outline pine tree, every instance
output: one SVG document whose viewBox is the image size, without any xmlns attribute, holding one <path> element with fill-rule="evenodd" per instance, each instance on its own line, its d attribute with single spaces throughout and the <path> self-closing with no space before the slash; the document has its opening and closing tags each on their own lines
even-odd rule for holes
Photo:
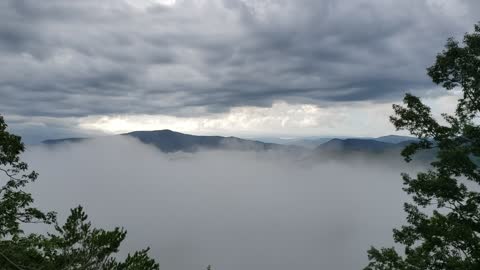
<svg viewBox="0 0 480 270">
<path fill-rule="evenodd" d="M 463 94 L 459 101 L 454 115 L 442 114 L 447 124 L 442 125 L 432 116 L 430 108 L 422 103 L 418 97 L 408 94 L 404 98 L 404 106 L 392 105 L 395 113 L 390 119 L 398 130 L 407 130 L 421 140 L 405 148 L 402 154 L 408 162 L 417 151 L 436 148 L 437 156 L 430 169 L 413 177 L 403 173 L 404 190 L 413 197 L 412 203 L 406 203 L 404 207 L 407 217 L 407 225 L 394 230 L 394 241 L 404 247 L 404 252 L 399 253 L 393 248 L 376 249 L 372 247 L 368 252 L 370 262 L 365 270 L 438 270 L 442 269 L 455 270 L 480 270 L 480 158 L 480 128 L 478 124 L 480 109 L 480 25 L 475 25 L 474 33 L 466 33 L 461 44 L 452 38 L 448 39 L 445 49 L 437 55 L 434 65 L 428 68 L 428 74 L 434 82 L 447 90 L 460 89 Z"/>
</svg>

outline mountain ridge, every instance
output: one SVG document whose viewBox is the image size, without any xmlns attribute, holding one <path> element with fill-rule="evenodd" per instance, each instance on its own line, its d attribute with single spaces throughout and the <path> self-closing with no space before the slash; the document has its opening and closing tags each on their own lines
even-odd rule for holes
<svg viewBox="0 0 480 270">
<path fill-rule="evenodd" d="M 161 151 L 166 153 L 181 152 L 196 152 L 202 150 L 229 150 L 252 151 L 260 151 L 279 150 L 294 153 L 310 153 L 314 155 L 325 156 L 329 155 L 336 156 L 345 156 L 359 154 L 383 154 L 387 153 L 398 154 L 407 145 L 416 140 L 416 138 L 412 137 L 393 135 L 388 135 L 376 138 L 333 138 L 329 139 L 325 138 L 324 142 L 315 147 L 306 147 L 298 145 L 263 142 L 259 140 L 234 137 L 193 135 L 174 131 L 169 129 L 145 131 L 134 131 L 110 136 L 125 136 L 136 139 L 145 144 L 154 146 Z M 42 143 L 49 146 L 53 146 L 68 143 L 77 143 L 95 139 L 97 138 L 63 138 L 42 141 Z"/>
<path fill-rule="evenodd" d="M 125 136 L 134 138 L 145 144 L 152 145 L 156 147 L 163 152 L 169 153 L 182 151 L 185 152 L 196 152 L 203 149 L 220 149 L 231 150 L 254 151 L 282 150 L 291 151 L 298 151 L 302 149 L 297 146 L 290 146 L 272 143 L 267 143 L 255 140 L 249 140 L 231 136 L 227 137 L 219 136 L 207 136 L 186 134 L 167 129 L 162 130 L 144 131 L 136 131 L 113 135 L 110 136 Z M 42 141 L 42 144 L 53 146 L 68 143 L 76 143 L 96 139 L 94 138 L 64 138 L 62 139 L 53 139 Z"/>
</svg>

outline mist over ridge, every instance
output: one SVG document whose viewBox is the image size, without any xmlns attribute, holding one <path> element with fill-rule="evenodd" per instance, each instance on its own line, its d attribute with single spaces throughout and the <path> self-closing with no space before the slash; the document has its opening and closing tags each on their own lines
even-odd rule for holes
<svg viewBox="0 0 480 270">
<path fill-rule="evenodd" d="M 4 0 L 0 2 L 0 178 L 0 270 L 429 270 L 480 270 L 480 41 L 479 0 L 343 0 L 92 0 L 72 1 Z"/>
<path fill-rule="evenodd" d="M 62 144 L 54 148 L 43 146 L 29 147 L 23 158 L 41 173 L 39 181 L 31 187 L 39 207 L 59 211 L 60 218 L 64 218 L 68 208 L 82 204 L 98 226 L 112 227 L 121 224 L 128 230 L 129 236 L 123 249 L 125 253 L 147 245 L 152 248 L 151 254 L 160 261 L 162 268 L 176 270 L 203 269 L 210 263 L 217 269 L 246 269 L 278 270 L 295 268 L 312 269 L 355 269 L 367 263 L 366 250 L 370 245 L 391 245 L 391 228 L 403 222 L 402 203 L 408 199 L 401 189 L 402 181 L 399 174 L 409 168 L 402 163 L 391 163 L 387 166 L 365 156 L 347 160 L 311 160 L 272 151 L 202 151 L 194 153 L 163 153 L 155 148 L 128 137 L 118 136 L 109 138 Z"/>
<path fill-rule="evenodd" d="M 191 153 L 202 151 L 234 151 L 275 152 L 279 155 L 293 157 L 302 160 L 312 160 L 351 159 L 363 159 L 366 155 L 378 162 L 392 162 L 396 164 L 402 160 L 400 153 L 406 146 L 418 140 L 414 137 L 391 135 L 376 138 L 318 137 L 299 139 L 290 141 L 280 139 L 274 140 L 266 138 L 248 139 L 230 136 L 229 137 L 217 136 L 194 135 L 168 130 L 154 130 L 150 131 L 138 131 L 101 137 L 52 139 L 43 141 L 43 145 L 54 147 L 61 145 L 95 140 L 100 142 L 120 136 L 130 138 L 166 153 L 184 152 Z M 433 159 L 433 151 L 426 151 L 417 161 L 425 165 Z"/>
</svg>

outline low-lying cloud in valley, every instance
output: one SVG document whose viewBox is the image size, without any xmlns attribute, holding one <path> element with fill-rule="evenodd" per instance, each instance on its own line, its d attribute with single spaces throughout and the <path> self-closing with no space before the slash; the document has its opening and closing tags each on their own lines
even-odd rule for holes
<svg viewBox="0 0 480 270">
<path fill-rule="evenodd" d="M 366 250 L 372 245 L 392 246 L 391 229 L 403 222 L 402 204 L 407 198 L 401 189 L 402 181 L 399 174 L 405 169 L 379 164 L 375 160 L 317 162 L 313 160 L 299 160 L 274 152 L 239 152 L 205 151 L 192 154 L 165 154 L 152 147 L 124 137 L 114 137 L 107 139 L 50 147 L 40 146 L 30 147 L 23 157 L 40 173 L 40 180 L 31 186 L 37 204 L 45 209 L 58 211 L 63 221 L 69 209 L 80 204 L 85 207 L 95 226 L 102 227 L 124 226 L 128 231 L 124 252 L 150 246 L 152 256 L 159 260 L 162 269 L 176 270 L 203 269 L 210 263 L 217 269 L 239 270 L 248 269 L 270 270 L 295 269 L 328 269 L 335 270 L 360 269 L 367 264 Z"/>
</svg>

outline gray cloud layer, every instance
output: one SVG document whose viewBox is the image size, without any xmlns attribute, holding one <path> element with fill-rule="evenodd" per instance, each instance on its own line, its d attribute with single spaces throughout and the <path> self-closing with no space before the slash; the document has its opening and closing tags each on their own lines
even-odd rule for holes
<svg viewBox="0 0 480 270">
<path fill-rule="evenodd" d="M 404 223 L 402 204 L 407 198 L 401 188 L 400 168 L 365 160 L 354 162 L 297 162 L 277 153 L 203 152 L 191 155 L 166 155 L 147 145 L 140 144 L 126 138 L 106 139 L 50 149 L 40 147 L 30 148 L 24 158 L 41 174 L 38 182 L 31 186 L 37 204 L 44 209 L 59 211 L 62 221 L 69 208 L 82 203 L 96 226 L 104 227 L 125 226 L 129 234 L 122 250 L 126 252 L 150 246 L 152 255 L 158 259 L 162 268 L 172 270 L 205 269 L 207 264 L 213 264 L 214 269 L 238 270 L 243 269 L 279 270 L 294 269 L 320 269 L 337 270 L 360 269 L 367 263 L 366 251 L 371 245 L 392 246 L 392 228 Z"/>
<path fill-rule="evenodd" d="M 0 107 L 3 114 L 28 117 L 33 116 L 72 117 L 122 113 L 135 114 L 139 113 L 181 115 L 193 115 L 210 112 L 221 112 L 238 105 L 270 106 L 274 100 L 328 104 L 340 101 L 387 100 L 398 98 L 404 90 L 425 88 L 430 85 L 423 69 L 431 63 L 447 37 L 469 31 L 478 17 L 479 3 L 474 0 L 441 1 L 421 0 L 392 1 L 368 0 L 334 1 L 302 0 L 253 0 L 232 1 L 226 0 L 196 1 L 180 0 L 172 7 L 157 5 L 144 9 L 136 8 L 124 1 L 108 0 L 60 1 L 6 0 L 0 2 Z M 128 0 L 138 4 L 148 0 Z"/>
</svg>

